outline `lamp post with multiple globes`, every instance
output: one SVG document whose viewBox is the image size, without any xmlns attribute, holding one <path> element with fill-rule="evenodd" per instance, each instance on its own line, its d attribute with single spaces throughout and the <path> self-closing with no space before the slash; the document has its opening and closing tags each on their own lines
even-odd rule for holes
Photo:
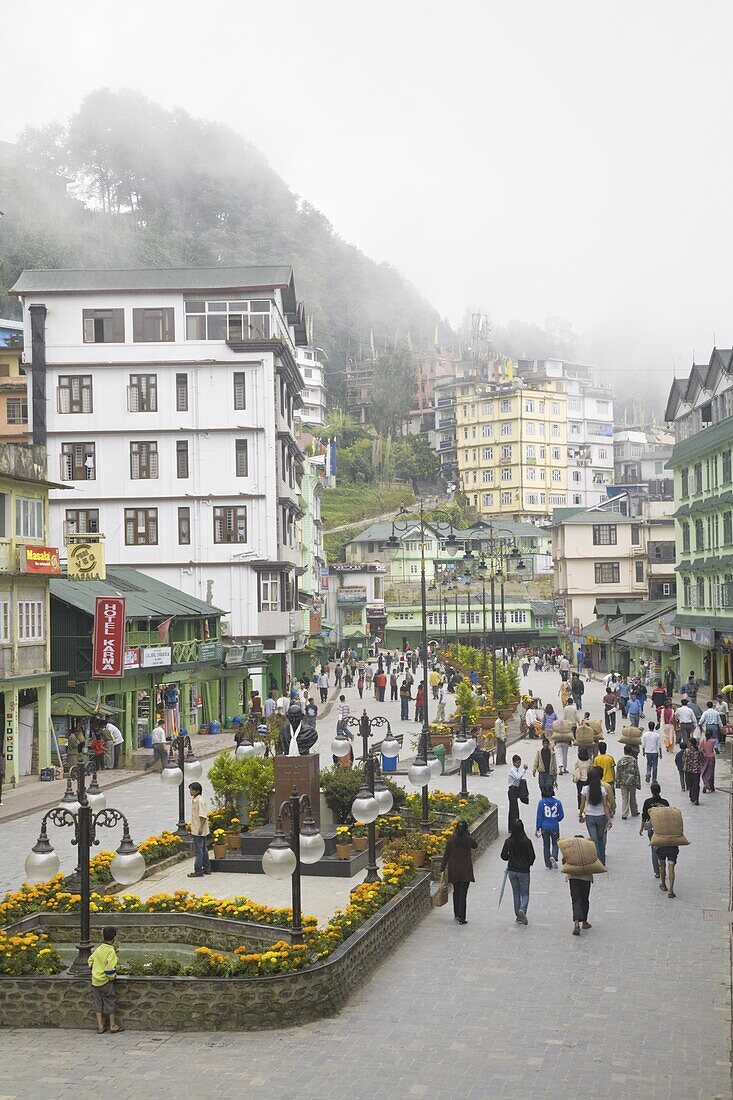
<svg viewBox="0 0 733 1100">
<path fill-rule="evenodd" d="M 350 716 L 343 724 L 348 728 L 353 728 L 362 737 L 362 772 L 360 788 L 352 806 L 352 815 L 356 822 L 367 825 L 368 845 L 368 861 L 365 882 L 381 882 L 377 867 L 376 844 L 376 820 L 381 815 L 389 812 L 393 805 L 393 796 L 382 780 L 379 767 L 374 751 L 370 749 L 369 742 L 374 730 L 386 729 L 386 735 L 381 743 L 380 748 L 385 757 L 394 758 L 399 754 L 399 744 L 392 735 L 389 721 L 382 715 L 370 718 L 365 709 L 361 716 Z M 350 749 L 350 742 L 342 727 L 337 732 L 332 747 L 333 755 L 340 757 L 346 756 Z"/>
<path fill-rule="evenodd" d="M 303 942 L 301 888 L 301 864 L 316 864 L 325 853 L 325 842 L 315 823 L 309 795 L 300 795 L 294 786 L 289 800 L 283 802 L 279 808 L 275 837 L 264 853 L 262 859 L 262 872 L 274 879 L 284 879 L 290 876 L 292 881 L 292 943 L 299 944 Z M 286 839 L 282 827 L 284 818 L 290 820 L 290 837 Z M 301 829 L 301 817 L 305 818 Z"/>
<path fill-rule="evenodd" d="M 180 733 L 171 739 L 168 761 L 161 772 L 161 780 L 165 786 L 178 787 L 178 811 L 179 817 L 176 833 L 186 844 L 192 844 L 192 836 L 186 827 L 185 806 L 185 787 L 190 783 L 200 779 L 203 771 L 202 765 L 193 752 L 190 736 Z"/>
</svg>

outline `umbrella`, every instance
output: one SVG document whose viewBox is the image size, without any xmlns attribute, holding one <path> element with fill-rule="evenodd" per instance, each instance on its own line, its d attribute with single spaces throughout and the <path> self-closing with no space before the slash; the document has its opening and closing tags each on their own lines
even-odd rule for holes
<svg viewBox="0 0 733 1100">
<path fill-rule="evenodd" d="M 507 880 L 509 871 L 508 866 L 505 870 L 500 891 L 497 909 L 501 904 L 503 898 Z"/>
</svg>

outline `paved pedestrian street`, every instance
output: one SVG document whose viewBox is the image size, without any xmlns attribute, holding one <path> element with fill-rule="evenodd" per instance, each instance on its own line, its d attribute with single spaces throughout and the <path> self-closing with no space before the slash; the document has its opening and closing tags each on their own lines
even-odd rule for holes
<svg viewBox="0 0 733 1100">
<path fill-rule="evenodd" d="M 486 778 L 470 777 L 469 788 L 487 793 L 500 807 L 501 838 L 476 862 L 476 882 L 468 893 L 468 925 L 454 923 L 451 905 L 432 912 L 360 989 L 338 1017 L 304 1027 L 259 1033 L 129 1033 L 97 1037 L 90 1014 L 90 1031 L 5 1031 L 1 1037 L 0 1100 L 113 1094 L 117 1097 L 256 1097 L 260 1100 L 370 1100 L 374 1097 L 501 1097 L 505 1100 L 563 1097 L 729 1100 L 731 1093 L 729 826 L 731 774 L 728 759 L 718 758 L 715 795 L 701 795 L 701 807 L 692 807 L 680 790 L 672 755 L 666 755 L 660 773 L 663 794 L 682 809 L 690 847 L 680 849 L 675 901 L 667 899 L 653 877 L 648 842 L 638 835 L 639 818 L 621 821 L 619 809 L 608 839 L 608 874 L 597 876 L 591 892 L 590 929 L 573 938 L 569 886 L 559 871 L 546 871 L 537 839 L 527 928 L 514 923 L 510 887 L 497 909 L 504 866 L 498 855 L 506 832 L 506 766 Z M 160 780 L 151 777 L 115 790 L 113 803 L 130 812 L 138 837 L 176 820 L 172 794 L 161 798 Z M 36 815 L 3 826 L 2 882 L 22 878 L 22 863 L 37 824 Z M 558 793 L 567 812 L 561 835 L 582 834 L 572 776 L 562 776 Z M 531 803 L 521 814 L 532 838 L 538 791 L 531 769 L 538 742 L 515 746 L 530 766 Z M 527 681 L 543 699 L 556 702 L 559 679 L 554 673 L 539 673 Z M 395 705 L 368 701 L 369 713 L 386 712 L 398 730 L 416 731 L 416 723 L 399 723 Z M 586 703 L 595 718 L 600 715 L 600 684 L 587 685 Z M 329 716 L 320 732 L 327 749 L 336 722 Z M 458 776 L 440 779 L 442 789 L 458 790 Z M 608 749 L 617 760 L 623 750 L 611 736 Z M 257 876 L 247 876 L 247 890 L 257 897 Z M 359 698 L 346 692 L 355 710 Z"/>
</svg>

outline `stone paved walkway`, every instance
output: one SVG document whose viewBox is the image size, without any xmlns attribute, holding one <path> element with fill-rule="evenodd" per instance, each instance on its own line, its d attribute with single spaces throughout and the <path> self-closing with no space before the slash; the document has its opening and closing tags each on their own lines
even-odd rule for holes
<svg viewBox="0 0 733 1100">
<path fill-rule="evenodd" d="M 697 810 L 680 793 L 672 757 L 664 758 L 661 773 L 662 791 L 682 808 L 691 846 L 681 850 L 676 901 L 666 899 L 652 875 L 648 846 L 634 822 L 617 819 L 608 842 L 609 874 L 597 877 L 591 894 L 591 931 L 572 938 L 569 890 L 562 874 L 545 870 L 539 853 L 533 874 L 528 928 L 515 925 L 509 897 L 496 909 L 503 868 L 496 844 L 478 862 L 469 897 L 469 925 L 455 926 L 449 908 L 434 911 L 358 992 L 339 1017 L 301 1028 L 256 1034 L 125 1034 L 115 1037 L 68 1031 L 3 1032 L 0 1099 L 34 1100 L 52 1096 L 94 1097 L 111 1089 L 118 1097 L 258 1096 L 259 1100 L 370 1100 L 374 1097 L 503 1097 L 508 1100 L 566 1097 L 726 1100 L 731 1096 L 730 1056 L 729 793 L 705 796 Z M 469 784 L 499 802 L 504 836 L 506 768 L 485 779 L 473 776 Z M 575 793 L 570 777 L 562 777 L 559 786 L 568 816 L 566 832 L 583 832 L 574 813 Z M 558 688 L 554 674 L 541 674 L 531 686 L 553 700 Z M 730 766 L 719 759 L 717 785 L 731 789 Z M 527 826 L 535 818 L 536 784 L 531 782 L 532 803 L 522 811 Z M 600 685 L 587 689 L 593 713 L 599 714 Z M 517 747 L 531 763 L 537 743 Z M 443 789 L 456 790 L 457 776 L 440 780 Z M 129 786 L 135 797 L 148 786 L 146 779 Z M 612 738 L 609 750 L 617 757 L 620 750 Z M 147 806 L 147 817 L 160 809 Z"/>
</svg>

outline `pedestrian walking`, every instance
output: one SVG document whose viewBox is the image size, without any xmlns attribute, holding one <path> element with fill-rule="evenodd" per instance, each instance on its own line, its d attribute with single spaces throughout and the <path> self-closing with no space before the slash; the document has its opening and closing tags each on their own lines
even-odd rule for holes
<svg viewBox="0 0 733 1100">
<path fill-rule="evenodd" d="M 554 789 L 557 775 L 557 763 L 548 738 L 543 736 L 541 747 L 536 754 L 532 771 L 533 776 L 537 775 L 540 791 L 546 788 Z"/>
<path fill-rule="evenodd" d="M 403 721 L 409 720 L 409 704 L 412 698 L 411 693 L 410 684 L 405 677 L 400 687 L 400 707 L 401 709 L 400 716 Z"/>
<path fill-rule="evenodd" d="M 666 698 L 659 712 L 659 727 L 664 746 L 667 752 L 671 753 L 675 751 L 675 713 L 670 699 Z"/>
<path fill-rule="evenodd" d="M 593 660 L 591 648 L 587 647 L 583 656 L 583 668 L 585 672 L 587 682 L 593 680 L 594 676 Z"/>
<path fill-rule="evenodd" d="M 700 774 L 703 793 L 715 793 L 715 773 L 717 741 L 713 731 L 709 726 L 705 731 L 705 735 L 700 744 L 701 766 Z"/>
<path fill-rule="evenodd" d="M 527 788 L 527 765 L 522 763 L 521 756 L 514 755 L 507 779 L 508 784 L 507 795 L 509 799 L 509 817 L 507 823 L 507 830 L 511 833 L 514 822 L 519 820 L 519 803 Z M 529 802 L 528 794 L 525 801 Z"/>
<path fill-rule="evenodd" d="M 646 832 L 650 840 L 653 832 L 649 810 L 656 807 L 669 807 L 669 802 L 661 796 L 661 789 L 658 782 L 653 782 L 650 788 L 650 797 L 645 800 L 642 807 L 639 835 L 641 836 Z M 659 851 L 655 846 L 651 846 L 651 857 L 653 872 L 656 878 L 660 877 Z"/>
<path fill-rule="evenodd" d="M 363 698 L 363 693 L 365 685 L 365 681 L 363 673 L 359 673 L 357 681 L 357 687 L 358 693 L 360 698 Z"/>
<path fill-rule="evenodd" d="M 552 704 L 548 703 L 544 709 L 541 720 L 541 726 L 543 730 L 548 736 L 552 731 L 555 721 L 557 721 L 557 715 Z"/>
<path fill-rule="evenodd" d="M 344 732 L 347 727 L 346 723 L 351 713 L 350 706 L 346 700 L 344 694 L 340 695 L 337 711 L 338 718 L 337 723 L 337 732 Z"/>
<path fill-rule="evenodd" d="M 607 733 L 615 733 L 616 727 L 616 714 L 618 702 L 617 694 L 609 687 L 603 697 L 605 728 Z"/>
<path fill-rule="evenodd" d="M 660 732 L 655 727 L 655 722 L 649 721 L 647 729 L 642 736 L 641 742 L 641 746 L 646 762 L 646 783 L 649 784 L 652 780 L 657 780 L 658 774 L 658 766 L 661 755 L 661 751 L 662 741 Z"/>
<path fill-rule="evenodd" d="M 116 1010 L 116 996 L 115 983 L 119 961 L 114 945 L 116 927 L 108 926 L 102 929 L 103 942 L 91 952 L 88 961 L 91 972 L 92 993 L 98 1033 L 103 1034 L 108 1031 L 114 1034 L 125 1030 L 117 1023 Z M 107 1025 L 105 1017 L 110 1021 Z"/>
<path fill-rule="evenodd" d="M 582 699 L 584 691 L 584 686 L 583 682 L 578 674 L 574 673 L 571 680 L 571 690 L 576 709 L 581 710 L 582 706 Z"/>
<path fill-rule="evenodd" d="M 615 779 L 615 760 L 607 751 L 607 746 L 604 741 L 600 741 L 598 745 L 598 752 L 593 761 L 594 766 L 601 769 L 603 781 L 613 786 Z"/>
<path fill-rule="evenodd" d="M 585 822 L 588 833 L 595 845 L 597 854 L 601 863 L 605 865 L 606 861 L 606 843 L 607 831 L 612 825 L 607 806 L 608 798 L 607 793 L 602 784 L 602 773 L 600 768 L 594 767 L 589 770 L 587 785 L 581 790 L 581 804 L 579 817 L 580 823 Z"/>
<path fill-rule="evenodd" d="M 367 663 L 364 673 L 365 688 L 368 692 L 371 688 L 374 675 L 371 665 Z"/>
<path fill-rule="evenodd" d="M 578 749 L 577 759 L 574 767 L 573 778 L 577 788 L 577 798 L 578 810 L 580 810 L 581 804 L 582 790 L 586 785 L 588 781 L 588 772 L 592 766 L 588 749 L 585 746 Z"/>
<path fill-rule="evenodd" d="M 342 668 L 340 664 L 336 664 L 334 671 L 334 677 L 335 687 L 338 691 L 341 689 L 342 677 Z"/>
<path fill-rule="evenodd" d="M 678 747 L 678 750 L 675 755 L 675 764 L 677 768 L 680 781 L 681 790 L 686 792 L 686 782 L 684 770 L 684 755 L 687 748 L 687 741 L 682 741 Z"/>
<path fill-rule="evenodd" d="M 415 700 L 415 722 L 422 722 L 423 718 L 425 701 L 425 686 L 424 681 L 420 681 L 417 690 Z"/>
<path fill-rule="evenodd" d="M 469 834 L 467 822 L 460 820 L 457 824 L 453 834 L 447 841 L 441 864 L 441 872 L 447 868 L 449 881 L 453 886 L 454 919 L 461 925 L 466 925 L 466 904 L 469 885 L 475 881 L 471 851 L 478 846 L 476 840 Z"/>
<path fill-rule="evenodd" d="M 527 913 L 530 896 L 530 880 L 531 868 L 535 860 L 534 846 L 526 834 L 521 819 L 517 818 L 510 829 L 510 834 L 506 839 L 499 857 L 507 863 L 507 876 L 512 886 L 516 924 L 528 925 Z"/>
<path fill-rule="evenodd" d="M 209 823 L 206 803 L 202 795 L 202 785 L 197 782 L 191 782 L 188 787 L 191 798 L 191 834 L 193 843 L 194 869 L 187 877 L 193 878 L 211 874 L 208 850 Z"/>
<path fill-rule="evenodd" d="M 159 762 L 161 773 L 166 766 L 168 758 L 168 749 L 166 743 L 166 734 L 161 720 L 158 720 L 151 734 L 153 749 L 153 760 L 147 764 L 145 768 L 155 767 Z"/>
<path fill-rule="evenodd" d="M 683 758 L 683 767 L 686 787 L 689 793 L 689 798 L 693 805 L 699 805 L 701 762 L 701 755 L 698 749 L 698 742 L 694 737 L 690 737 Z"/>
<path fill-rule="evenodd" d="M 674 671 L 670 666 L 665 670 L 664 681 L 666 696 L 671 702 L 673 698 L 676 678 Z"/>
<path fill-rule="evenodd" d="M 391 672 L 389 680 L 390 686 L 390 701 L 397 701 L 399 688 L 397 675 L 396 672 Z"/>
<path fill-rule="evenodd" d="M 719 712 L 716 708 L 714 703 L 711 699 L 708 703 L 699 720 L 700 729 L 702 734 L 706 736 L 709 731 L 713 737 L 714 745 L 714 751 L 718 753 L 718 746 L 720 738 L 721 724 L 721 716 Z"/>
<path fill-rule="evenodd" d="M 615 773 L 616 787 L 621 790 L 622 819 L 627 819 L 630 814 L 633 818 L 639 815 L 636 792 L 641 789 L 641 779 L 637 760 L 631 745 L 625 745 L 624 754 L 616 766 Z"/>
<path fill-rule="evenodd" d="M 326 672 L 322 671 L 318 678 L 318 683 L 320 695 L 320 699 L 322 703 L 326 703 L 328 696 L 329 682 L 329 678 Z"/>
<path fill-rule="evenodd" d="M 560 800 L 555 797 L 552 786 L 547 786 L 542 792 L 542 796 L 538 804 L 536 818 L 536 837 L 542 836 L 545 868 L 552 870 L 557 868 L 558 852 L 558 845 L 560 833 L 560 823 L 564 818 L 564 809 Z"/>
<path fill-rule="evenodd" d="M 697 717 L 695 713 L 689 705 L 689 700 L 683 695 L 681 702 L 675 713 L 675 721 L 678 731 L 677 736 L 678 740 L 685 739 L 688 743 L 694 732 L 697 722 Z"/>
<path fill-rule="evenodd" d="M 93 755 L 96 771 L 104 769 L 104 758 L 105 744 L 100 731 L 95 731 L 90 742 L 90 748 Z M 165 744 L 163 747 L 165 752 Z"/>
<path fill-rule="evenodd" d="M 618 692 L 619 696 L 619 704 L 622 716 L 625 720 L 627 716 L 627 710 L 631 689 L 627 676 L 622 676 L 619 686 Z"/>
<path fill-rule="evenodd" d="M 593 873 L 579 873 L 579 869 L 573 869 L 572 874 L 563 867 L 563 872 L 567 874 L 571 898 L 573 920 L 574 924 L 572 935 L 580 936 L 581 928 L 588 930 L 593 927 L 588 920 L 589 912 L 590 893 L 593 880 Z M 565 856 L 563 852 L 563 863 L 565 863 Z M 586 838 L 578 837 L 581 841 Z"/>
<path fill-rule="evenodd" d="M 67 736 L 67 751 L 66 760 L 69 771 L 79 763 L 79 756 L 84 747 L 85 740 L 84 735 L 80 730 L 72 729 Z"/>
</svg>

